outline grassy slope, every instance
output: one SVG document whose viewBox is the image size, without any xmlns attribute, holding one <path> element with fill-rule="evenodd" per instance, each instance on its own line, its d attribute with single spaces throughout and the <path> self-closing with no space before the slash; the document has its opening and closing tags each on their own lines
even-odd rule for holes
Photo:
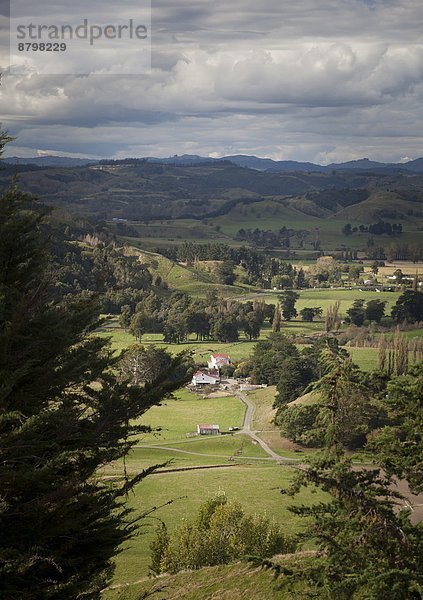
<svg viewBox="0 0 423 600">
<path fill-rule="evenodd" d="M 306 455 L 311 454 L 313 450 L 304 451 L 301 447 L 282 436 L 280 430 L 273 422 L 276 411 L 273 407 L 276 389 L 274 385 L 269 387 L 253 391 L 248 393 L 248 397 L 254 406 L 254 410 L 252 422 L 252 428 L 258 432 L 259 437 L 265 441 L 274 451 L 285 457 L 291 458 L 295 460 L 304 459 Z"/>
<path fill-rule="evenodd" d="M 300 405 L 303 406 L 307 406 L 315 404 L 319 402 L 320 398 L 321 398 L 319 394 L 313 391 L 305 394 L 288 403 L 288 406 L 296 406 Z"/>
<path fill-rule="evenodd" d="M 261 431 L 274 430 L 278 428 L 272 423 L 276 412 L 273 405 L 276 390 L 275 386 L 269 386 L 269 387 L 253 391 L 248 393 L 248 397 L 254 406 L 254 412 L 251 426 L 253 430 Z"/>
<path fill-rule="evenodd" d="M 406 200 L 395 192 L 384 190 L 373 190 L 369 197 L 361 203 L 344 208 L 337 212 L 334 219 L 341 220 L 345 223 L 350 222 L 361 224 L 375 222 L 379 220 L 381 211 L 399 211 L 406 214 L 410 210 L 416 211 L 416 203 Z M 411 225 L 411 229 L 416 229 L 421 223 L 421 218 L 414 217 L 411 219 L 405 215 L 397 220 L 406 224 L 406 228 Z"/>
<path fill-rule="evenodd" d="M 283 200 L 277 197 L 265 197 L 260 201 L 250 205 L 238 204 L 225 215 L 206 219 L 200 222 L 186 219 L 171 221 L 155 221 L 148 225 L 136 224 L 139 234 L 142 247 L 166 246 L 179 244 L 186 240 L 202 243 L 212 240 L 234 245 L 241 244 L 233 238 L 240 228 L 249 229 L 277 230 L 284 226 L 288 228 L 309 232 L 305 237 L 304 250 L 310 251 L 317 235 L 324 250 L 340 250 L 344 246 L 354 249 L 366 251 L 369 234 L 359 232 L 347 237 L 342 234 L 342 227 L 348 222 L 355 226 L 377 222 L 381 218 L 403 224 L 403 233 L 400 238 L 394 239 L 388 236 L 374 236 L 376 245 L 388 246 L 394 242 L 413 243 L 421 228 L 422 219 L 415 216 L 406 216 L 408 211 L 416 211 L 416 203 L 399 198 L 396 193 L 378 190 L 371 193 L 368 199 L 360 203 L 332 212 L 316 206 L 312 202 L 301 197 Z M 384 210 L 398 211 L 399 207 L 403 216 L 396 219 L 386 219 Z M 298 240 L 294 237 L 291 241 L 291 248 L 298 251 Z"/>
<path fill-rule="evenodd" d="M 204 297 L 209 290 L 213 289 L 217 290 L 219 294 L 226 297 L 241 294 L 253 288 L 244 286 L 233 286 L 223 285 L 218 283 L 214 274 L 201 268 L 197 269 L 177 263 L 161 255 L 156 253 L 138 250 L 131 248 L 128 252 L 137 254 L 140 259 L 149 269 L 153 275 L 159 275 L 168 284 L 171 289 L 176 289 L 187 293 L 197 297 Z"/>
<path fill-rule="evenodd" d="M 273 577 L 273 572 L 259 568 L 255 568 L 245 563 L 236 563 L 231 565 L 215 567 L 209 567 L 193 572 L 180 573 L 174 576 L 165 576 L 149 581 L 144 581 L 126 588 L 120 588 L 106 592 L 104 596 L 106 600 L 139 600 L 143 592 L 155 592 L 151 598 L 164 598 L 170 600 L 287 600 L 291 597 L 280 591 Z"/>
</svg>

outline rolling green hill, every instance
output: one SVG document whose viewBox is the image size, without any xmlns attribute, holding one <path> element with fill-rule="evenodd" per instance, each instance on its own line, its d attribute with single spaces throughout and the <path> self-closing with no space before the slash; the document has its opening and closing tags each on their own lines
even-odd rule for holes
<svg viewBox="0 0 423 600">
<path fill-rule="evenodd" d="M 169 259 L 157 253 L 129 248 L 125 251 L 129 253 L 138 255 L 141 262 L 148 267 L 149 271 L 155 276 L 159 275 L 168 285 L 171 290 L 180 290 L 198 297 L 204 297 L 206 293 L 212 289 L 216 290 L 224 297 L 240 295 L 250 290 L 248 286 L 230 285 L 219 284 L 214 274 L 213 269 L 205 270 L 203 262 L 199 267 L 187 266 Z"/>
<path fill-rule="evenodd" d="M 6 165 L 0 174 L 0 188 L 7 187 L 13 175 L 18 174 L 18 185 L 25 191 L 33 193 L 60 210 L 99 221 L 108 221 L 109 225 L 121 238 L 148 249 L 179 244 L 186 240 L 204 242 L 215 240 L 235 245 L 240 244 L 234 238 L 240 228 L 275 230 L 285 227 L 292 230 L 290 249 L 311 250 L 318 240 L 320 249 L 331 250 L 347 248 L 366 250 L 369 234 L 359 234 L 347 237 L 341 233 L 344 223 L 368 225 L 381 219 L 394 223 L 402 222 L 403 232 L 398 240 L 405 243 L 416 243 L 421 235 L 423 224 L 423 175 L 369 171 L 272 173 L 243 168 L 227 162 L 186 165 L 151 163 L 141 160 L 132 162 L 118 161 L 109 163 L 66 168 Z M 387 236 L 377 236 L 376 244 L 386 244 L 393 241 Z"/>
</svg>

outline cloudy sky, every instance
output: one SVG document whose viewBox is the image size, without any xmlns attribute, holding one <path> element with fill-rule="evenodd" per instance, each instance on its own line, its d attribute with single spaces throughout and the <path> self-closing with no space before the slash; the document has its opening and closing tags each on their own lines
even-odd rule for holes
<svg viewBox="0 0 423 600">
<path fill-rule="evenodd" d="M 152 0 L 152 67 L 149 73 L 138 75 L 10 75 L 8 55 L 3 54 L 1 65 L 3 74 L 0 92 L 0 121 L 17 140 L 8 148 L 8 155 L 32 156 L 41 153 L 96 157 L 165 156 L 184 153 L 217 156 L 231 154 L 251 154 L 278 159 L 306 160 L 326 164 L 364 157 L 393 162 L 423 157 L 423 0 L 218 0 Z M 116 3 L 102 2 L 109 21 L 120 16 Z M 71 9 L 83 19 L 86 2 L 75 0 Z M 4 44 L 7 32 L 4 18 L 1 37 Z M 134 0 L 134 18 L 137 4 Z"/>
</svg>

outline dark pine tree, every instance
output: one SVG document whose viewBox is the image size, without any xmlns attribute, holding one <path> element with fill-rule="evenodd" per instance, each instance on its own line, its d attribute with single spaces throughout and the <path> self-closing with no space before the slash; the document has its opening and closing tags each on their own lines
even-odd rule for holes
<svg viewBox="0 0 423 600">
<path fill-rule="evenodd" d="M 310 506 L 291 506 L 290 511 L 307 518 L 307 528 L 301 537 L 316 544 L 318 552 L 313 561 L 297 563 L 287 575 L 294 587 L 299 580 L 310 586 L 310 595 L 301 596 L 326 600 L 420 600 L 423 596 L 423 537 L 421 527 L 411 524 L 409 510 L 398 510 L 398 500 L 404 500 L 393 488 L 393 481 L 378 468 L 371 469 L 352 467 L 351 459 L 346 457 L 342 449 L 345 432 L 357 426 L 357 412 L 363 412 L 364 401 L 361 408 L 357 404 L 369 393 L 352 362 L 326 348 L 321 355 L 331 370 L 323 377 L 319 387 L 327 413 L 326 426 L 326 447 L 323 453 L 315 457 L 305 468 L 301 468 L 290 492 L 297 493 L 302 485 L 317 486 L 328 494 L 325 500 Z"/>
<path fill-rule="evenodd" d="M 93 331 L 98 325 L 96 296 L 87 294 L 67 300 L 52 300 L 54 273 L 49 259 L 52 241 L 48 241 L 44 223 L 46 209 L 14 188 L 0 198 L 0 551 L 0 598 L 10 600 L 97 598 L 112 574 L 112 559 L 121 543 L 136 529 L 136 516 L 125 507 L 126 494 L 149 470 L 119 485 L 111 485 L 98 475 L 100 467 L 125 455 L 134 443 L 132 435 L 144 429 L 129 424 L 182 383 L 188 370 L 182 355 L 170 361 L 170 365 L 154 382 L 140 386 L 128 386 L 128 382 L 117 382 L 114 376 L 115 362 L 107 340 L 94 336 Z"/>
</svg>

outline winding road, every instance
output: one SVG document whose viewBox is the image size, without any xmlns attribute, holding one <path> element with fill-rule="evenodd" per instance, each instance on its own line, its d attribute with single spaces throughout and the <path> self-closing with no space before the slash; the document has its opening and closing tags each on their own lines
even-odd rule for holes
<svg viewBox="0 0 423 600">
<path fill-rule="evenodd" d="M 243 428 L 236 433 L 247 435 L 260 445 L 263 450 L 268 454 L 270 458 L 279 462 L 288 461 L 292 462 L 294 459 L 281 456 L 274 452 L 257 434 L 257 432 L 251 429 L 252 420 L 254 412 L 254 406 L 245 394 L 239 391 L 235 391 L 235 395 L 243 402 L 246 407 L 246 411 L 244 417 Z"/>
</svg>

